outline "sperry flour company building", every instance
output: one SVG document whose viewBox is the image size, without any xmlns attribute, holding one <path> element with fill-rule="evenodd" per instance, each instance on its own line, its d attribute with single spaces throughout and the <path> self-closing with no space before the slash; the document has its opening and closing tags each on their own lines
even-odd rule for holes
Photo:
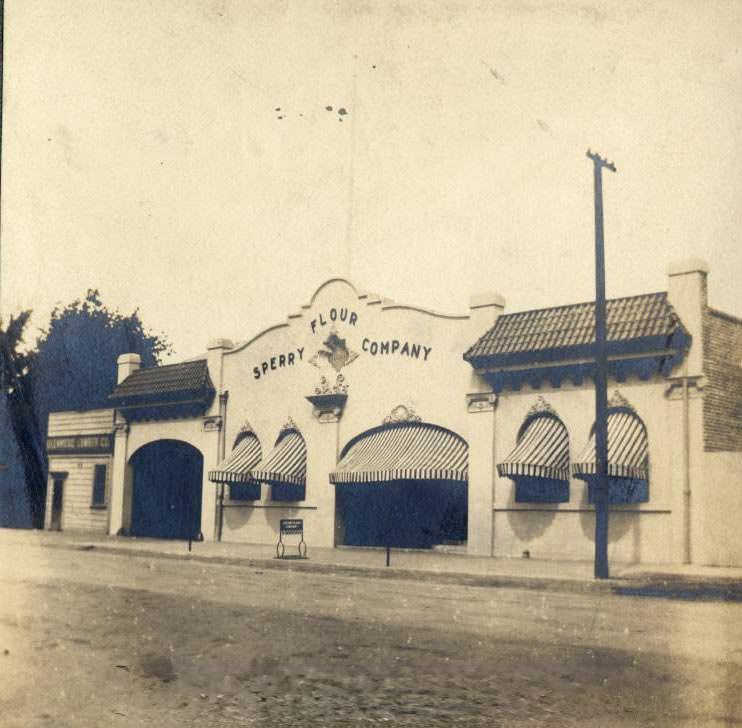
<svg viewBox="0 0 742 728">
<path fill-rule="evenodd" d="M 593 553 L 594 399 L 591 356 L 594 333 L 592 302 L 509 314 L 498 294 L 476 296 L 464 315 L 442 315 L 361 292 L 345 279 L 334 278 L 321 285 L 309 302 L 281 323 L 240 344 L 216 338 L 201 359 L 141 370 L 136 354 L 120 356 L 118 381 L 108 410 L 53 413 L 49 421 L 47 528 L 94 529 L 112 534 L 181 538 L 201 533 L 206 540 L 276 544 L 280 519 L 302 519 L 308 546 L 391 546 L 417 548 L 456 543 L 471 555 L 590 559 Z M 609 391 L 610 558 L 622 562 L 742 565 L 742 541 L 738 535 L 742 504 L 742 321 L 707 307 L 705 263 L 688 261 L 669 268 L 666 291 L 608 301 Z"/>
</svg>

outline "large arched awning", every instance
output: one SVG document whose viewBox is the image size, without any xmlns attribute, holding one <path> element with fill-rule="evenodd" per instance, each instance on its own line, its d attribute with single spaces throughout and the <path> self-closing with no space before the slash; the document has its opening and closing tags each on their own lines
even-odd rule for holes
<svg viewBox="0 0 742 728">
<path fill-rule="evenodd" d="M 379 483 L 397 480 L 445 480 L 466 482 L 468 477 L 468 446 L 462 438 L 449 430 L 433 424 L 416 421 L 406 421 L 385 424 L 360 434 L 348 443 L 336 468 L 330 475 L 330 482 L 337 484 L 364 483 Z"/>
</svg>

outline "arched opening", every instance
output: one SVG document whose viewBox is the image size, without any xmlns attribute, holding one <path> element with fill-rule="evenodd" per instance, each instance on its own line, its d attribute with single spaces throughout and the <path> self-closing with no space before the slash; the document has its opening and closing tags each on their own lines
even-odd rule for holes
<svg viewBox="0 0 742 728">
<path fill-rule="evenodd" d="M 502 477 L 509 477 L 514 483 L 514 503 L 557 503 L 569 501 L 569 438 L 567 430 L 555 410 L 540 396 L 536 403 L 528 413 L 518 432 L 515 445 L 506 458 L 497 465 L 498 474 Z"/>
<path fill-rule="evenodd" d="M 182 441 L 174 440 L 158 440 L 137 450 L 129 461 L 133 471 L 131 535 L 170 539 L 197 538 L 200 532 L 203 465 L 203 456 L 195 447 Z"/>
<path fill-rule="evenodd" d="M 623 505 L 640 503 L 649 501 L 649 453 L 647 432 L 645 425 L 631 405 L 617 392 L 609 403 L 607 414 L 608 458 L 607 468 L 608 480 L 608 500 L 611 505 Z M 572 466 L 574 476 L 585 481 L 588 486 L 588 502 L 593 503 L 597 481 L 595 427 L 593 422 L 589 441 Z"/>
<path fill-rule="evenodd" d="M 400 548 L 429 548 L 441 544 L 463 544 L 467 539 L 467 486 L 468 446 L 462 438 L 445 428 L 416 420 L 388 423 L 360 434 L 349 442 L 342 451 L 340 461 L 329 479 L 336 485 L 337 516 L 343 524 L 339 539 L 342 544 L 357 546 L 390 546 Z"/>
<path fill-rule="evenodd" d="M 260 483 L 254 479 L 252 472 L 254 468 L 260 461 L 262 452 L 260 442 L 257 436 L 249 425 L 245 424 L 240 430 L 234 441 L 232 452 L 218 465 L 217 469 L 209 472 L 209 480 L 222 486 L 227 485 L 230 501 L 255 501 L 260 499 L 261 495 Z"/>
<path fill-rule="evenodd" d="M 255 467 L 252 474 L 255 480 L 269 484 L 271 488 L 271 500 L 278 502 L 296 502 L 306 499 L 306 471 L 307 453 L 305 440 L 293 421 L 289 418 L 288 422 L 283 426 L 274 447 Z"/>
</svg>

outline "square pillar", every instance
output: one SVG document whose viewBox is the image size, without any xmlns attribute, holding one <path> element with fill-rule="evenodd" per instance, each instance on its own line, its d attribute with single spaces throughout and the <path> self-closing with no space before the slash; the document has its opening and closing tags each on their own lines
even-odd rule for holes
<svg viewBox="0 0 742 728">
<path fill-rule="evenodd" d="M 131 496 L 132 476 L 131 469 L 128 465 L 128 444 L 129 426 L 124 422 L 116 422 L 114 426 L 114 446 L 109 509 L 110 513 L 109 520 L 109 535 L 120 535 L 130 528 L 131 516 Z"/>
<path fill-rule="evenodd" d="M 339 424 L 342 408 L 324 409 L 315 407 L 314 412 L 320 426 L 311 429 L 311 443 L 307 441 L 307 501 L 317 505 L 317 517 L 314 521 L 314 533 L 304 535 L 312 539 L 310 544 L 320 547 L 334 547 L 336 543 L 336 519 L 335 486 L 329 482 L 329 475 L 336 467 L 338 454 Z"/>
<path fill-rule="evenodd" d="M 468 431 L 469 456 L 468 475 L 468 522 L 467 551 L 468 555 L 493 556 L 494 530 L 493 496 L 494 492 L 494 449 L 496 396 L 492 391 L 467 395 L 467 405 L 470 421 Z"/>
<path fill-rule="evenodd" d="M 203 425 L 203 462 L 201 516 L 201 532 L 205 541 L 215 541 L 217 536 L 217 520 L 218 516 L 217 505 L 218 485 L 210 481 L 208 475 L 210 471 L 217 469 L 219 462 L 221 432 L 223 421 L 219 415 L 205 418 Z"/>
</svg>

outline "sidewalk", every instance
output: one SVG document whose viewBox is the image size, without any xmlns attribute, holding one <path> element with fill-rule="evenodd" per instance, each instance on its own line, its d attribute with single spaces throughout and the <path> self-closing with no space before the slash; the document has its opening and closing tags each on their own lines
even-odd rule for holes
<svg viewBox="0 0 742 728">
<path fill-rule="evenodd" d="M 606 581 L 594 580 L 592 562 L 579 561 L 478 557 L 433 551 L 392 549 L 390 567 L 385 566 L 386 555 L 384 549 L 340 548 L 309 548 L 308 559 L 275 559 L 275 546 L 268 545 L 216 542 L 194 542 L 189 554 L 187 542 L 128 537 L 113 537 L 85 532 L 14 531 L 0 528 L 0 541 L 48 547 L 127 554 L 149 558 L 188 559 L 199 562 L 254 566 L 312 572 L 388 578 L 424 579 L 476 586 L 501 586 L 558 590 L 609 591 L 671 585 L 675 588 L 716 585 L 742 594 L 742 568 L 711 567 L 688 565 L 641 565 L 611 564 L 612 578 Z M 286 555 L 295 551 L 288 545 Z"/>
</svg>

